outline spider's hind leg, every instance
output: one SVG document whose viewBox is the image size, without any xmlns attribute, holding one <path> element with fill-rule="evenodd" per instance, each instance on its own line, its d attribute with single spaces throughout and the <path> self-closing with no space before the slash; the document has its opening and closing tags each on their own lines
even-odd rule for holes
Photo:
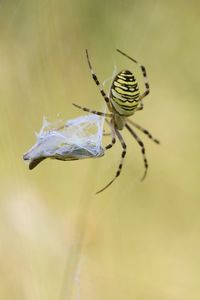
<svg viewBox="0 0 200 300">
<path fill-rule="evenodd" d="M 96 193 L 97 194 L 98 194 L 103 191 L 111 185 L 121 173 L 121 172 L 123 165 L 124 160 L 126 153 L 126 149 L 127 147 L 124 140 L 123 139 L 123 138 L 119 131 L 115 128 L 114 129 L 114 130 L 121 144 L 123 150 L 121 154 L 121 159 L 120 163 L 118 167 L 118 169 L 114 178 L 103 188 Z"/>
<path fill-rule="evenodd" d="M 147 135 L 149 139 L 150 139 L 154 142 L 158 144 L 160 144 L 160 141 L 152 136 L 152 134 L 146 129 L 136 123 L 129 119 L 128 118 L 127 122 L 135 127 L 146 135 Z"/>
<path fill-rule="evenodd" d="M 125 126 L 131 134 L 135 139 L 141 148 L 142 155 L 143 157 L 144 165 L 145 169 L 143 177 L 142 176 L 141 180 L 142 182 L 145 178 L 147 173 L 148 167 L 148 163 L 145 153 L 145 148 L 143 142 L 141 140 L 136 134 L 130 126 L 126 123 Z"/>
</svg>

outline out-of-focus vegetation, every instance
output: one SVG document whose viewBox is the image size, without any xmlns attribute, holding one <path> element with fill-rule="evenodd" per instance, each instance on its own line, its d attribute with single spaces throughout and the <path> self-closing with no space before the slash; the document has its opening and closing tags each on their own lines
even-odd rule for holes
<svg viewBox="0 0 200 300">
<path fill-rule="evenodd" d="M 0 180 L 0 300 L 67 299 L 139 299 L 143 300 L 200 299 L 200 238 L 200 189 L 199 185 L 200 171 L 199 157 L 200 147 L 200 129 L 199 114 L 200 104 L 199 63 L 200 43 L 199 35 L 200 21 L 199 15 L 200 7 L 198 1 L 162 1 L 157 0 L 143 1 L 136 0 L 114 1 L 15 0 L 11 1 L 1 0 L 0 5 Z M 124 131 L 124 137 L 128 145 L 128 151 L 122 174 L 110 188 L 96 197 L 95 192 L 102 187 L 114 176 L 120 156 L 121 149 L 119 143 L 101 159 L 70 162 L 45 161 L 31 172 L 22 160 L 22 155 L 35 142 L 34 131 L 40 130 L 43 114 L 55 120 L 58 112 L 67 120 L 83 113 L 72 106 L 72 101 L 97 110 L 103 109 L 104 102 L 90 75 L 85 56 L 85 47 L 88 48 L 93 66 L 101 81 L 111 76 L 114 67 L 132 69 L 136 72 L 142 89 L 142 77 L 136 66 L 117 53 L 114 49 L 119 48 L 143 63 L 147 68 L 151 90 L 150 94 L 145 100 L 145 109 L 134 116 L 135 120 L 148 129 L 161 140 L 161 146 L 155 145 L 144 136 L 140 135 L 145 143 L 150 167 L 146 180 L 141 183 L 143 164 L 140 150 L 136 142 Z"/>
</svg>

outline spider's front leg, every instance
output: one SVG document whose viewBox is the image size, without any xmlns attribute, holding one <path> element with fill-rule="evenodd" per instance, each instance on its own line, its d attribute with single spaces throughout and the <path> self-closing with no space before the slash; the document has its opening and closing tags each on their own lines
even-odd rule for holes
<svg viewBox="0 0 200 300">
<path fill-rule="evenodd" d="M 145 153 L 145 148 L 143 142 L 141 140 L 129 125 L 126 122 L 125 126 L 131 134 L 135 139 L 141 148 L 141 151 L 143 158 L 144 165 L 145 169 L 143 177 L 142 176 L 141 180 L 142 182 L 145 178 L 147 173 L 148 167 L 148 163 Z"/>
<path fill-rule="evenodd" d="M 106 113 L 101 112 L 89 109 L 90 108 L 83 107 L 74 103 L 72 103 L 74 106 L 86 112 L 87 112 L 101 116 L 106 117 L 112 117 L 112 114 Z"/>
<path fill-rule="evenodd" d="M 140 107 L 136 110 L 142 110 L 143 108 L 143 106 L 142 99 L 147 96 L 150 92 L 150 86 L 148 80 L 146 69 L 143 64 L 141 66 L 139 62 L 128 55 L 126 54 L 122 51 L 118 49 L 116 49 L 119 53 L 126 57 L 135 63 L 138 64 L 142 72 L 143 77 L 144 81 L 145 89 L 144 93 L 141 95 L 139 100 L 140 102 Z"/>
<path fill-rule="evenodd" d="M 102 87 L 102 86 L 99 81 L 96 74 L 95 73 L 92 67 L 89 57 L 88 51 L 86 48 L 86 56 L 88 64 L 92 77 L 94 81 L 98 87 L 100 92 L 104 99 L 107 105 L 109 110 L 111 110 L 111 107 L 109 99 Z"/>
</svg>

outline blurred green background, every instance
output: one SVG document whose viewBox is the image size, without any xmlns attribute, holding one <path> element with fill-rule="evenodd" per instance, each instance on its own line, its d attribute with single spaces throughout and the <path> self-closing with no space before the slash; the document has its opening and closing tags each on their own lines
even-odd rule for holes
<svg viewBox="0 0 200 300">
<path fill-rule="evenodd" d="M 199 185 L 200 169 L 199 159 L 200 145 L 199 139 L 200 133 L 199 111 L 200 107 L 199 61 L 200 45 L 199 31 L 200 25 L 200 5 L 199 1 L 129 0 L 94 1 L 34 0 L 2 1 L 0 3 L 0 174 L 0 283 L 0 299 L 35 299 L 86 299 L 132 299 L 143 300 L 200 299 L 200 189 Z M 145 109 L 132 117 L 162 141 L 159 147 L 140 134 L 146 146 L 150 168 L 145 182 L 139 182 L 143 172 L 143 164 L 139 146 L 124 129 L 123 135 L 128 145 L 128 151 L 121 177 L 107 190 L 96 196 L 95 192 L 106 184 L 115 174 L 121 151 L 119 143 L 102 158 L 72 162 L 46 161 L 30 172 L 21 157 L 35 142 L 34 131 L 39 131 L 44 115 L 55 121 L 59 112 L 64 119 L 70 119 L 83 113 L 72 106 L 72 102 L 99 110 L 104 109 L 104 102 L 91 78 L 85 56 L 85 48 L 89 49 L 93 66 L 101 81 L 111 76 L 115 65 L 119 70 L 123 68 L 132 69 L 137 75 L 142 90 L 143 84 L 141 75 L 136 66 L 115 51 L 117 47 L 146 65 L 152 93 L 145 100 Z"/>
</svg>

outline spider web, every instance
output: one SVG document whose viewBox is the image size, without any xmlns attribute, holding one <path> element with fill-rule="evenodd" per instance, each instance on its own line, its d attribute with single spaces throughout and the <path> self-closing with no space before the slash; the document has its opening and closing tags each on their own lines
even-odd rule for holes
<svg viewBox="0 0 200 300">
<path fill-rule="evenodd" d="M 39 133 L 36 133 L 37 140 L 33 147 L 24 154 L 23 159 L 30 161 L 29 168 L 35 167 L 34 162 L 38 161 L 38 163 L 46 158 L 51 158 L 65 161 L 99 157 L 104 155 L 104 150 L 102 146 L 103 126 L 104 118 L 93 114 L 90 114 L 85 116 L 81 116 L 77 118 L 69 120 L 63 123 L 63 121 L 59 119 L 54 122 L 49 122 L 44 116 L 42 127 Z"/>
</svg>

